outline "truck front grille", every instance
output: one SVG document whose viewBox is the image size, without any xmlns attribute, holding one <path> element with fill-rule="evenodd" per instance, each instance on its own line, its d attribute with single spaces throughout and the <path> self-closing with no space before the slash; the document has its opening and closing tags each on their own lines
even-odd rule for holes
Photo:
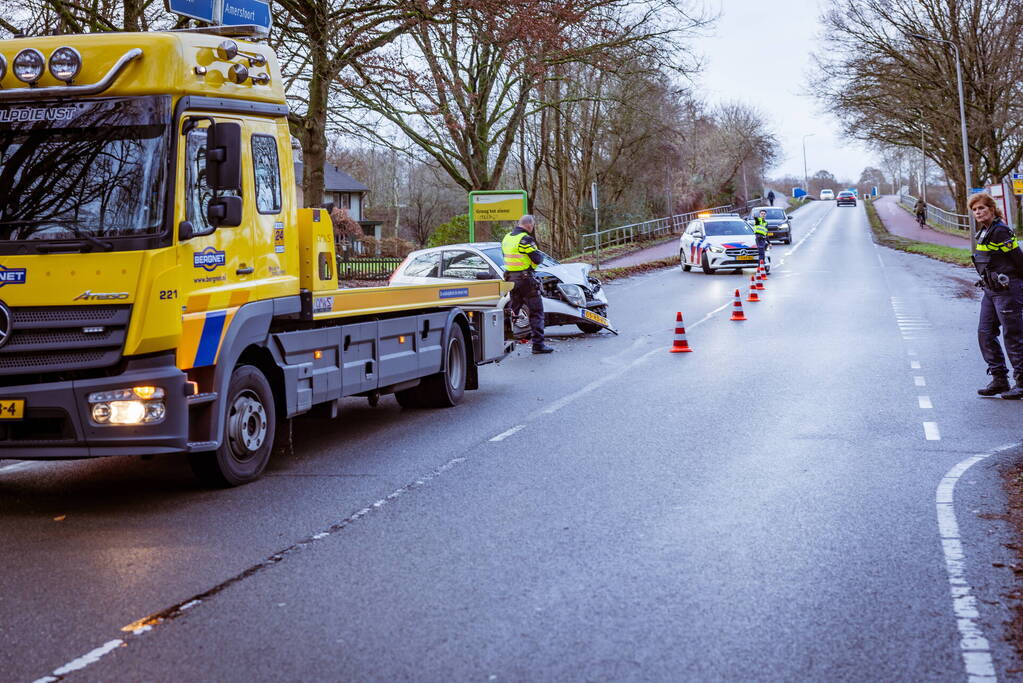
<svg viewBox="0 0 1023 683">
<path fill-rule="evenodd" d="M 8 342 L 0 348 L 0 374 L 9 375 L 59 371 L 63 372 L 107 367 L 116 364 L 120 359 L 130 317 L 131 306 L 42 307 L 11 308 L 12 330 Z"/>
</svg>

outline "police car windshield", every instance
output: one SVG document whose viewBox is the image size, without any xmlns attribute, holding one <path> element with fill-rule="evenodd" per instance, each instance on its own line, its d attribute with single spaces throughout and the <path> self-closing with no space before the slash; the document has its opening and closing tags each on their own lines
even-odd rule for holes
<svg viewBox="0 0 1023 683">
<path fill-rule="evenodd" d="M 503 251 L 498 247 L 486 248 L 482 250 L 488 257 L 503 269 L 504 265 Z M 540 265 L 543 266 L 552 266 L 561 265 L 558 261 L 541 251 L 540 253 L 543 259 Z"/>
<path fill-rule="evenodd" d="M 753 234 L 752 230 L 745 221 L 739 220 L 719 220 L 717 221 L 707 221 L 705 224 L 705 235 L 710 236 L 739 235 L 746 235 Z"/>
<path fill-rule="evenodd" d="M 161 228 L 170 101 L 166 96 L 79 102 L 0 106 L 0 241 L 72 240 L 157 234 Z"/>
</svg>

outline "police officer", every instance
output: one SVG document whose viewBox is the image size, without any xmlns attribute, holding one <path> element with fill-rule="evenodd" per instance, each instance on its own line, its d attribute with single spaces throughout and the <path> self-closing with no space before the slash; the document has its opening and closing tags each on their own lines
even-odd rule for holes
<svg viewBox="0 0 1023 683">
<path fill-rule="evenodd" d="M 502 241 L 502 250 L 505 263 L 506 279 L 514 283 L 510 298 L 510 305 L 513 312 L 519 311 L 523 304 L 528 305 L 532 345 L 532 353 L 537 354 L 553 353 L 553 349 L 544 343 L 544 315 L 539 283 L 535 276 L 535 269 L 543 260 L 532 235 L 535 228 L 535 221 L 532 215 L 526 214 L 520 218 L 518 224 Z"/>
<path fill-rule="evenodd" d="M 977 285 L 983 288 L 978 334 L 980 349 L 992 379 L 988 386 L 977 391 L 979 395 L 989 397 L 1001 394 L 1002 398 L 1017 400 L 1023 398 L 1023 253 L 1012 230 L 1005 224 L 1001 211 L 990 195 L 982 193 L 970 197 L 968 206 L 977 224 L 976 247 L 971 258 L 981 278 Z M 998 338 L 1000 332 L 1015 375 L 1016 386 L 1010 390 L 1005 356 Z"/>
<path fill-rule="evenodd" d="M 766 210 L 761 210 L 759 214 L 754 221 L 753 228 L 756 238 L 759 256 L 759 263 L 766 263 L 766 246 L 768 242 L 768 229 L 767 214 Z"/>
</svg>

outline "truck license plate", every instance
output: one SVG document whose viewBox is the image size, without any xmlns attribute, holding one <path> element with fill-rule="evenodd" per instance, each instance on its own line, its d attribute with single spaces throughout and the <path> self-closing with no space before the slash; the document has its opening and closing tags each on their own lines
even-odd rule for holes
<svg viewBox="0 0 1023 683">
<path fill-rule="evenodd" d="M 20 420 L 24 418 L 25 399 L 0 399 L 0 420 Z"/>
<path fill-rule="evenodd" d="M 741 255 L 737 257 L 737 259 L 743 261 L 750 261 L 754 260 L 755 257 L 752 255 Z"/>
<path fill-rule="evenodd" d="M 608 327 L 608 321 L 603 317 L 586 309 L 584 312 L 584 317 L 595 322 Z"/>
</svg>

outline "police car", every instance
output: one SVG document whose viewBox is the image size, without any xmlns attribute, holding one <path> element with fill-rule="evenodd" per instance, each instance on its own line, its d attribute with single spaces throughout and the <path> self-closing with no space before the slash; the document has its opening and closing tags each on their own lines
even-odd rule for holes
<svg viewBox="0 0 1023 683">
<path fill-rule="evenodd" d="M 733 269 L 739 274 L 743 268 L 757 268 L 759 258 L 755 235 L 751 226 L 737 214 L 702 215 L 689 224 L 679 241 L 680 263 L 682 270 L 689 272 L 694 266 L 702 267 L 705 274 L 711 274 L 720 269 Z M 770 272 L 771 258 L 769 242 L 765 254 L 765 267 Z"/>
</svg>

